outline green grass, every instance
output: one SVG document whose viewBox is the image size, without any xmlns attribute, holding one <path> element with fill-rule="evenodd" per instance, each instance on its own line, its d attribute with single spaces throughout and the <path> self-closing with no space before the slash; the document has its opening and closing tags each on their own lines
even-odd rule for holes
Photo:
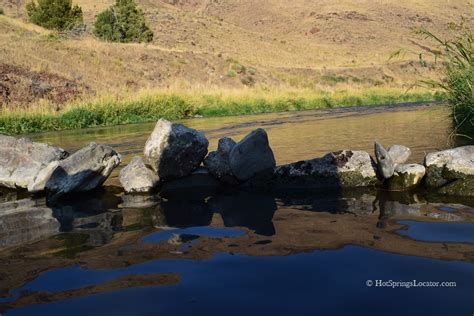
<svg viewBox="0 0 474 316">
<path fill-rule="evenodd" d="M 207 117 L 240 115 L 339 107 L 352 106 L 362 106 L 411 102 L 441 100 L 443 96 L 428 92 L 406 93 L 397 93 L 393 92 L 377 93 L 371 91 L 364 93 L 356 93 L 352 95 L 347 93 L 314 95 L 310 94 L 294 94 L 270 96 L 263 94 L 240 95 L 230 96 L 219 94 L 198 95 L 190 94 L 149 94 L 130 99 L 125 98 L 121 101 L 112 98 L 83 103 L 73 104 L 63 111 L 55 113 L 46 111 L 38 112 L 5 111 L 0 113 L 0 133 L 9 134 L 21 134 L 45 131 L 54 131 L 92 127 L 146 122 L 155 121 L 161 118 L 172 120 L 198 116 Z"/>
</svg>

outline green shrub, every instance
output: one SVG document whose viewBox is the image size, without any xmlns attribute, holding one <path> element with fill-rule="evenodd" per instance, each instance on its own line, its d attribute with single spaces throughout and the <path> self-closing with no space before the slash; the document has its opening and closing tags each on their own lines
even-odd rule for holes
<svg viewBox="0 0 474 316">
<path fill-rule="evenodd" d="M 474 96 L 473 92 L 474 78 L 474 37 L 470 28 L 463 25 L 454 25 L 453 23 L 452 27 L 456 32 L 454 39 L 448 40 L 442 39 L 425 29 L 418 29 L 417 33 L 434 41 L 438 46 L 439 50 L 434 51 L 437 59 L 442 60 L 443 74 L 443 78 L 438 81 L 424 81 L 429 87 L 440 88 L 445 92 L 445 96 L 452 109 L 452 115 L 455 126 L 455 133 L 473 139 L 474 137 Z"/>
<path fill-rule="evenodd" d="M 27 13 L 31 22 L 46 28 L 59 30 L 61 31 L 70 29 L 83 22 L 83 16 L 82 9 L 77 5 L 72 6 L 72 0 L 38 0 L 38 2 L 33 1 L 27 4 L 26 7 Z"/>
<path fill-rule="evenodd" d="M 0 7 L 0 15 L 4 15 L 4 9 Z"/>
<path fill-rule="evenodd" d="M 127 42 L 152 42 L 154 34 L 147 25 L 143 11 L 139 8 L 133 0 L 116 0 L 115 4 L 98 15 L 95 24 L 94 34 L 103 40 L 126 43 Z"/>
</svg>

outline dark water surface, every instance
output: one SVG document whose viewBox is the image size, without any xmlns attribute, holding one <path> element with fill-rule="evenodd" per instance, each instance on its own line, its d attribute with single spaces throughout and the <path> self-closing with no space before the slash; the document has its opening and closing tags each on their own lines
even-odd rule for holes
<svg viewBox="0 0 474 316">
<path fill-rule="evenodd" d="M 53 201 L 19 192 L 0 191 L 0 315 L 7 315 L 437 315 L 473 315 L 474 308 L 474 199 L 449 198 L 423 192 L 393 193 L 366 189 L 343 191 L 304 191 L 265 193 L 234 190 L 183 192 L 171 197 L 123 195 L 114 176 L 102 191 L 72 196 Z M 412 161 L 421 161 L 426 152 L 446 148 L 450 125 L 447 108 L 439 106 L 398 106 L 271 114 L 241 117 L 186 120 L 186 125 L 205 131 L 211 142 L 210 149 L 215 148 L 218 138 L 228 135 L 239 139 L 252 129 L 265 127 L 279 164 L 320 156 L 328 152 L 346 148 L 371 151 L 375 138 L 387 145 L 398 143 L 410 146 L 413 151 Z M 113 145 L 123 156 L 125 163 L 142 150 L 144 143 L 154 124 L 135 125 L 32 135 L 36 140 L 50 142 L 73 151 L 91 141 Z"/>
</svg>

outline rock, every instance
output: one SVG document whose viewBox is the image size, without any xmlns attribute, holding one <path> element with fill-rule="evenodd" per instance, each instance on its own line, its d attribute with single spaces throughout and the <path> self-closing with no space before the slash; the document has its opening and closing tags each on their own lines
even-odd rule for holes
<svg viewBox="0 0 474 316">
<path fill-rule="evenodd" d="M 107 179 L 115 167 L 119 165 L 121 161 L 121 156 L 110 147 L 91 143 L 67 158 L 58 162 L 53 162 L 40 172 L 33 182 L 28 187 L 28 191 L 33 192 L 47 191 L 59 195 L 73 192 L 88 191 L 98 188 Z"/>
<path fill-rule="evenodd" d="M 369 154 L 363 151 L 342 150 L 342 151 L 330 153 L 321 158 L 293 163 L 277 167 L 275 171 L 274 178 L 271 183 L 281 187 L 326 188 L 362 187 L 375 185 L 378 181 L 375 169 Z"/>
<path fill-rule="evenodd" d="M 230 165 L 233 175 L 240 181 L 245 181 L 259 174 L 269 171 L 273 171 L 276 165 L 274 155 L 269 145 L 268 137 L 264 129 L 258 129 L 249 133 L 249 134 L 237 144 L 233 148 L 230 153 Z"/>
<path fill-rule="evenodd" d="M 474 197 L 474 177 L 470 177 L 470 178 L 456 180 L 442 187 L 438 190 L 439 193 L 449 195 L 465 197 Z"/>
<path fill-rule="evenodd" d="M 377 166 L 379 173 L 383 178 L 388 179 L 394 174 L 395 164 L 392 158 L 386 149 L 380 144 L 376 142 L 375 143 L 375 153 L 377 164 Z"/>
<path fill-rule="evenodd" d="M 393 163 L 396 165 L 403 164 L 407 161 L 411 154 L 411 150 L 407 147 L 402 145 L 394 145 L 389 148 L 388 153 L 392 159 Z"/>
<path fill-rule="evenodd" d="M 394 175 L 387 181 L 387 186 L 389 190 L 398 191 L 402 191 L 406 190 L 411 189 L 418 186 L 421 182 L 425 174 L 425 167 L 419 164 L 400 164 L 395 167 Z"/>
<path fill-rule="evenodd" d="M 222 182 L 230 184 L 236 184 L 236 180 L 232 173 L 230 162 L 230 154 L 232 150 L 235 146 L 236 142 L 230 138 L 224 137 L 219 140 L 218 147 L 217 151 L 212 152 L 208 155 L 204 161 L 204 165 L 209 169 L 210 173 Z"/>
<path fill-rule="evenodd" d="M 449 183 L 459 179 L 466 179 L 474 177 L 474 145 L 469 146 L 465 146 L 428 154 L 425 158 L 426 174 L 426 180 L 425 182 L 428 187 L 435 188 L 439 188 Z M 453 185 L 451 189 L 455 188 Z"/>
<path fill-rule="evenodd" d="M 52 146 L 42 143 L 37 143 L 25 138 L 18 139 L 8 136 L 0 135 L 0 186 L 16 189 L 17 188 L 27 188 L 42 169 L 46 167 L 49 163 L 63 159 L 67 157 L 68 153 L 61 148 Z"/>
<path fill-rule="evenodd" d="M 134 157 L 130 163 L 126 167 L 121 170 L 120 174 L 119 179 L 124 189 L 127 193 L 148 192 L 152 191 L 159 183 L 159 178 L 157 174 L 153 171 L 148 168 L 140 157 Z"/>
<path fill-rule="evenodd" d="M 156 172 L 161 180 L 168 180 L 183 177 L 189 174 L 200 165 L 207 153 L 208 149 L 208 141 L 204 134 L 181 124 L 172 123 L 161 118 L 156 125 L 154 130 L 148 139 L 145 146 L 144 152 L 145 160 Z"/>
</svg>

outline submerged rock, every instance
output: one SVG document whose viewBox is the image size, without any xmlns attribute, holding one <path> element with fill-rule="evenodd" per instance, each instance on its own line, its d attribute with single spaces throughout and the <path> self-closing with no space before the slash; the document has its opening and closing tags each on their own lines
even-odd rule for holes
<svg viewBox="0 0 474 316">
<path fill-rule="evenodd" d="M 457 196 L 474 197 L 474 177 L 468 177 L 470 178 L 460 179 L 456 180 L 442 187 L 438 190 L 439 193 L 449 195 Z"/>
<path fill-rule="evenodd" d="M 108 146 L 91 143 L 67 158 L 61 161 L 55 161 L 51 163 L 38 174 L 34 180 L 28 187 L 29 192 L 34 192 L 47 191 L 59 195 L 73 192 L 88 191 L 95 189 L 100 186 L 109 176 L 115 167 L 119 165 L 121 161 L 120 155 Z"/>
<path fill-rule="evenodd" d="M 274 155 L 270 147 L 267 134 L 264 129 L 257 129 L 248 134 L 247 136 L 234 146 L 230 153 L 230 165 L 233 175 L 240 181 L 245 181 L 257 175 L 269 171 L 273 171 L 276 165 Z"/>
<path fill-rule="evenodd" d="M 141 157 L 134 157 L 130 163 L 126 167 L 121 170 L 120 174 L 119 179 L 125 191 L 128 193 L 142 192 L 143 193 L 152 191 L 159 183 L 159 178 L 157 174 L 146 166 Z"/>
<path fill-rule="evenodd" d="M 403 164 L 407 161 L 411 154 L 411 150 L 407 147 L 402 145 L 394 145 L 389 148 L 388 153 L 392 159 L 393 163 L 396 165 Z"/>
<path fill-rule="evenodd" d="M 307 160 L 280 166 L 276 168 L 273 182 L 278 186 L 299 187 L 309 187 L 324 188 L 329 187 L 336 188 L 373 186 L 378 182 L 375 169 L 369 154 L 363 151 L 342 150 L 342 151 L 330 153 L 321 158 L 317 158 L 312 160 Z"/>
<path fill-rule="evenodd" d="M 452 181 L 460 179 L 466 179 L 474 177 L 474 145 L 470 146 L 465 146 L 428 154 L 425 158 L 425 165 L 427 169 L 426 180 L 426 186 L 433 188 L 438 188 Z"/>
<path fill-rule="evenodd" d="M 0 135 L 0 186 L 11 188 L 27 188 L 29 184 L 33 181 L 40 171 L 53 161 L 58 161 L 67 157 L 69 153 L 58 147 L 52 146 L 42 143 L 37 143 L 25 138 L 16 139 L 15 137 Z"/>
<path fill-rule="evenodd" d="M 379 173 L 383 178 L 388 179 L 393 176 L 395 167 L 395 164 L 391 156 L 387 150 L 380 144 L 376 142 L 375 143 L 375 155 L 377 163 L 377 166 Z"/>
<path fill-rule="evenodd" d="M 217 151 L 212 152 L 206 157 L 204 161 L 204 165 L 209 169 L 210 173 L 222 182 L 231 184 L 235 184 L 236 180 L 232 172 L 230 164 L 230 154 L 232 150 L 236 145 L 236 142 L 230 138 L 224 137 L 219 140 L 218 147 Z"/>
<path fill-rule="evenodd" d="M 394 174 L 387 182 L 387 186 L 389 190 L 400 191 L 411 189 L 417 187 L 421 182 L 425 174 L 425 167 L 419 164 L 400 164 L 395 167 Z"/>
<path fill-rule="evenodd" d="M 156 125 L 154 130 L 146 142 L 144 152 L 145 159 L 157 173 L 161 180 L 168 180 L 182 177 L 188 175 L 201 164 L 208 151 L 208 141 L 204 134 L 181 124 L 172 123 L 161 118 Z"/>
</svg>

